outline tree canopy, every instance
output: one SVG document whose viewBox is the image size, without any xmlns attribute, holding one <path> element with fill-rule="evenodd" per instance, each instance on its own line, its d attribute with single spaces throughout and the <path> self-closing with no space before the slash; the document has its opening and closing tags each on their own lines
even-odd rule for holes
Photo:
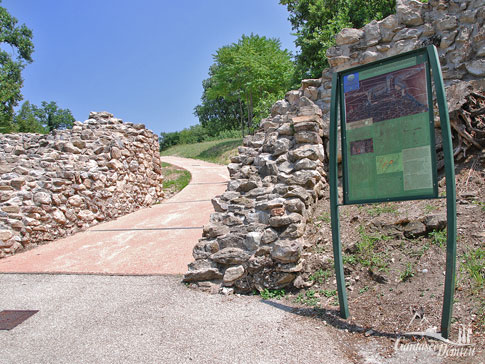
<svg viewBox="0 0 485 364">
<path fill-rule="evenodd" d="M 24 25 L 18 25 L 18 21 L 15 17 L 11 16 L 5 8 L 0 7 L 0 104 L 0 132 L 6 133 L 12 131 L 13 125 L 14 108 L 22 99 L 21 88 L 23 84 L 21 73 L 27 63 L 31 63 L 34 46 L 32 42 L 33 35 L 31 30 Z M 8 53 L 7 49 L 11 50 Z"/>
<path fill-rule="evenodd" d="M 289 51 L 280 49 L 281 45 L 280 40 L 252 34 L 249 36 L 243 35 L 238 42 L 219 48 L 214 56 L 214 63 L 210 69 L 210 78 L 205 81 L 202 110 L 199 106 L 199 111 L 203 111 L 204 106 L 209 106 L 208 102 L 213 102 L 211 110 L 216 111 L 219 106 L 230 110 L 230 116 L 234 121 L 237 114 L 240 118 L 246 117 L 246 127 L 250 130 L 254 128 L 262 117 L 266 116 L 272 103 L 283 96 L 290 87 L 294 67 Z M 241 121 L 241 129 L 244 130 L 244 125 Z"/>
<path fill-rule="evenodd" d="M 71 128 L 75 119 L 69 109 L 63 109 L 58 107 L 55 101 L 48 102 L 43 101 L 39 107 L 27 101 L 22 104 L 22 105 L 18 112 L 14 116 L 12 128 L 14 131 L 21 132 L 46 133 L 56 129 L 62 129 Z"/>
<path fill-rule="evenodd" d="M 237 101 L 229 101 L 222 97 L 216 97 L 212 99 L 208 98 L 208 93 L 213 83 L 213 81 L 211 77 L 202 82 L 203 88 L 203 93 L 201 99 L 201 104 L 196 106 L 194 109 L 194 115 L 198 117 L 200 123 L 208 132 L 210 136 L 215 136 L 224 130 L 231 130 L 238 129 L 241 120 L 245 120 L 246 116 L 244 113 L 245 108 L 242 108 Z M 209 75 L 212 77 L 214 66 L 209 69 Z"/>
<path fill-rule="evenodd" d="M 280 4 L 285 5 L 290 14 L 289 19 L 296 36 L 295 44 L 300 48 L 300 53 L 296 55 L 296 65 L 295 80 L 300 80 L 306 78 L 319 78 L 324 68 L 328 67 L 326 55 L 326 50 L 335 44 L 335 35 L 345 27 L 360 28 L 374 19 L 379 20 L 395 12 L 396 0 L 280 0 Z"/>
</svg>

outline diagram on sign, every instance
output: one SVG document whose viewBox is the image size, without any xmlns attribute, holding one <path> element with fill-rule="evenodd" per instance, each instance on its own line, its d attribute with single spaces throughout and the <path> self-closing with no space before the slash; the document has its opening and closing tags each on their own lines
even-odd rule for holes
<svg viewBox="0 0 485 364">
<path fill-rule="evenodd" d="M 367 125 L 371 122 L 377 122 L 425 112 L 428 110 L 428 105 L 425 69 L 424 64 L 420 64 L 359 81 L 358 74 L 352 74 L 345 77 L 344 82 L 346 117 L 347 124 L 357 123 L 354 125 L 348 125 L 348 128 L 363 126 Z"/>
<path fill-rule="evenodd" d="M 430 131 L 432 118 L 429 109 L 428 88 L 426 64 L 417 62 L 402 66 L 398 63 L 364 72 L 349 73 L 343 76 L 343 87 L 345 118 L 345 128 L 348 177 L 348 199 L 353 201 L 374 200 L 385 198 L 402 198 L 432 194 L 434 193 L 432 164 L 433 152 L 431 146 L 434 142 Z"/>
</svg>

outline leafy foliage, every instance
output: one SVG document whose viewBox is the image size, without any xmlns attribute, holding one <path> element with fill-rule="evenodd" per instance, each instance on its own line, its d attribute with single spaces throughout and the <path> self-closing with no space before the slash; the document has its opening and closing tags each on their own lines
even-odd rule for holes
<svg viewBox="0 0 485 364">
<path fill-rule="evenodd" d="M 200 123 L 207 131 L 210 136 L 215 136 L 222 131 L 229 130 L 237 130 L 241 124 L 242 125 L 241 121 L 246 119 L 245 107 L 244 103 L 239 104 L 237 101 L 231 101 L 227 100 L 222 97 L 218 97 L 211 99 L 208 96 L 208 92 L 213 84 L 212 76 L 216 67 L 213 65 L 208 72 L 211 77 L 203 81 L 203 93 L 201 99 L 201 104 L 196 106 L 194 109 L 194 115 L 198 117 Z"/>
<path fill-rule="evenodd" d="M 56 102 L 52 101 L 48 103 L 44 100 L 41 104 L 41 108 L 26 101 L 22 105 L 19 111 L 14 117 L 12 129 L 13 131 L 22 132 L 45 133 L 49 132 L 55 129 L 62 129 L 71 128 L 75 119 L 69 109 L 62 109 L 57 106 Z"/>
<path fill-rule="evenodd" d="M 32 42 L 33 32 L 23 24 L 19 26 L 18 21 L 15 17 L 11 16 L 5 8 L 0 7 L 0 106 L 0 132 L 5 133 L 11 132 L 14 129 L 12 124 L 14 113 L 14 108 L 22 99 L 22 95 L 20 91 L 23 84 L 21 73 L 27 63 L 31 63 L 34 46 Z M 5 48 L 10 48 L 11 52 L 6 51 Z"/>
<path fill-rule="evenodd" d="M 271 105 L 285 93 L 291 87 L 291 78 L 294 70 L 294 66 L 291 60 L 291 54 L 286 50 L 282 50 L 280 41 L 273 38 L 269 39 L 252 34 L 249 36 L 243 35 L 238 42 L 219 48 L 214 56 L 215 63 L 210 68 L 210 79 L 205 81 L 204 96 L 206 101 L 223 101 L 225 107 L 230 107 L 232 112 L 228 113 L 233 121 L 237 120 L 235 115 L 239 116 L 242 132 L 246 127 L 251 130 L 269 113 Z M 245 116 L 246 126 L 242 123 Z"/>
<path fill-rule="evenodd" d="M 396 0 L 280 0 L 280 4 L 286 6 L 290 14 L 289 19 L 297 37 L 295 44 L 302 50 L 296 57 L 295 81 L 304 78 L 316 78 L 320 77 L 322 70 L 328 66 L 326 55 L 327 49 L 334 45 L 334 39 L 336 34 L 346 27 L 360 28 L 373 19 L 379 20 L 395 12 Z"/>
<path fill-rule="evenodd" d="M 24 102 L 19 110 L 14 117 L 14 129 L 16 132 L 27 133 L 41 133 L 43 134 L 48 132 L 48 129 L 44 127 L 38 119 L 35 113 L 36 107 L 35 105 L 30 104 L 30 101 Z"/>
<path fill-rule="evenodd" d="M 34 112 L 40 123 L 47 128 L 49 132 L 55 129 L 63 129 L 72 128 L 75 119 L 69 109 L 62 109 L 57 106 L 56 102 L 52 101 L 48 103 L 42 100 L 41 107 L 34 107 Z"/>
</svg>

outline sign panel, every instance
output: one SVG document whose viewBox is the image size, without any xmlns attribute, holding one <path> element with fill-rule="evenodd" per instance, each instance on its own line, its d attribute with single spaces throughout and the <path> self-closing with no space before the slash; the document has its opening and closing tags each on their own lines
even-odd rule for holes
<svg viewBox="0 0 485 364">
<path fill-rule="evenodd" d="M 344 181 L 344 203 L 360 203 L 436 197 L 437 193 L 433 115 L 429 68 L 425 57 L 418 55 L 370 66 L 363 66 L 342 72 L 341 83 L 341 108 Z"/>
<path fill-rule="evenodd" d="M 427 47 L 333 74 L 330 114 L 329 167 L 330 205 L 335 272 L 341 318 L 348 318 L 349 314 L 344 273 L 339 223 L 338 160 L 338 121 L 339 110 L 342 144 L 343 204 L 411 200 L 423 198 L 437 198 L 437 187 L 431 70 L 439 112 L 446 182 L 447 228 L 446 271 L 441 326 L 441 335 L 447 339 L 449 335 L 451 322 L 456 270 L 456 197 L 452 139 L 448 111 L 438 53 L 435 46 L 431 45 Z"/>
</svg>

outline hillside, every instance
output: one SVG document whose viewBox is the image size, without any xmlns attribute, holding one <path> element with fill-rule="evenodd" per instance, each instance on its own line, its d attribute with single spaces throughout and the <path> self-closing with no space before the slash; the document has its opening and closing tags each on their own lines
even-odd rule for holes
<svg viewBox="0 0 485 364">
<path fill-rule="evenodd" d="M 229 164 L 231 156 L 237 155 L 237 149 L 242 143 L 242 139 L 238 138 L 233 139 L 227 139 L 204 142 L 193 144 L 182 144 L 171 147 L 161 152 L 161 156 L 175 156 L 198 159 L 220 164 Z"/>
</svg>

